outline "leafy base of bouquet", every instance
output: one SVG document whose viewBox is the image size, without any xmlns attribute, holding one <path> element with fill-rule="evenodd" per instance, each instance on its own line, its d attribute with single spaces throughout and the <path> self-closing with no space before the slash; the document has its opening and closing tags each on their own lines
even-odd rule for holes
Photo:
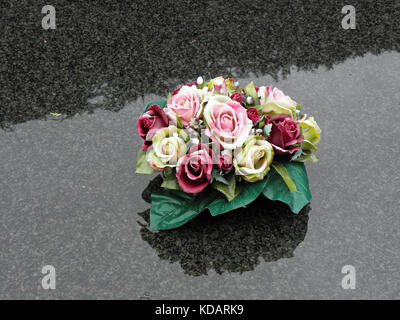
<svg viewBox="0 0 400 320">
<path fill-rule="evenodd" d="M 321 131 L 314 119 L 300 112 L 302 107 L 278 89 L 266 86 L 255 87 L 253 81 L 243 88 L 231 79 L 219 77 L 205 83 L 201 77 L 195 82 L 186 84 L 169 94 L 167 99 L 150 102 L 137 122 L 138 133 L 144 141 L 137 158 L 136 172 L 146 174 L 162 172 L 164 192 L 152 194 L 152 201 L 150 213 L 150 229 L 155 230 L 171 229 L 182 225 L 207 208 L 213 216 L 228 212 L 251 203 L 261 194 L 272 200 L 278 200 L 288 204 L 292 212 L 298 213 L 311 199 L 304 161 L 318 161 L 312 151 L 316 151 Z"/>
</svg>

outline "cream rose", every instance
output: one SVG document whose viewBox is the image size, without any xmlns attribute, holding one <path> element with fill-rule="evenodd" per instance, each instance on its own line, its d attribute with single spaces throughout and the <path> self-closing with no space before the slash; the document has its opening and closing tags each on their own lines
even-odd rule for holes
<svg viewBox="0 0 400 320">
<path fill-rule="evenodd" d="M 187 150 L 187 144 L 189 140 L 189 136 L 183 130 L 178 128 L 174 126 L 170 126 L 165 128 L 159 129 L 152 139 L 152 147 L 149 148 L 146 155 L 146 159 L 150 166 L 156 170 L 161 171 L 168 167 L 176 167 L 179 158 L 186 154 Z"/>
<path fill-rule="evenodd" d="M 270 169 L 270 165 L 274 157 L 274 153 L 272 145 L 262 137 L 253 135 L 248 137 L 243 146 L 235 157 L 233 162 L 235 168 L 236 174 L 243 176 L 244 179 L 249 182 L 255 182 L 261 180 L 263 180 L 266 175 Z"/>
<path fill-rule="evenodd" d="M 302 133 L 304 137 L 304 141 L 302 143 L 302 149 L 305 150 L 315 150 L 316 152 L 317 148 L 316 145 L 318 144 L 320 140 L 321 130 L 320 128 L 314 119 L 314 117 L 308 117 L 304 116 L 299 120 L 299 124 L 302 129 Z"/>
<path fill-rule="evenodd" d="M 290 115 L 293 119 L 297 117 L 297 108 L 296 110 L 297 103 L 288 96 L 284 94 L 279 88 L 274 88 L 270 87 L 260 87 L 258 91 L 258 95 L 260 99 L 261 111 L 269 113 L 273 115 L 284 114 Z"/>
</svg>

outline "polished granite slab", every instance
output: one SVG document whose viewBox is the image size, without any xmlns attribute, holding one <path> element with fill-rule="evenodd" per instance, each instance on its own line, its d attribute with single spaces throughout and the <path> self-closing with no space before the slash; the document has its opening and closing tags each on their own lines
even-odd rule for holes
<svg viewBox="0 0 400 320">
<path fill-rule="evenodd" d="M 226 7 L 222 2 L 153 1 L 149 3 L 104 1 L 95 5 L 86 1 L 52 1 L 57 10 L 57 30 L 43 31 L 40 24 L 42 2 L 21 0 L 1 2 L 2 20 L 0 82 L 0 298 L 47 299 L 105 298 L 150 299 L 183 299 L 219 298 L 234 299 L 399 298 L 400 286 L 400 241 L 398 153 L 399 117 L 400 28 L 398 24 L 400 5 L 398 1 L 351 1 L 357 10 L 357 30 L 343 30 L 340 25 L 344 1 L 242 1 Z M 315 117 L 323 131 L 317 154 L 321 161 L 307 166 L 313 200 L 299 215 L 290 214 L 284 205 L 261 199 L 246 208 L 215 218 L 203 214 L 182 228 L 165 232 L 151 233 L 147 227 L 149 190 L 156 188 L 156 176 L 135 175 L 135 158 L 141 142 L 134 124 L 148 102 L 162 97 L 175 86 L 199 75 L 207 78 L 220 75 L 237 77 L 243 85 L 252 80 L 258 85 L 275 84 L 303 105 L 304 111 Z M 41 268 L 46 265 L 54 265 L 57 276 L 57 290 L 43 290 Z M 356 290 L 342 290 L 343 265 L 353 265 L 356 270 Z"/>
<path fill-rule="evenodd" d="M 399 203 L 398 146 L 393 142 L 400 133 L 397 118 L 400 95 L 398 89 L 399 53 L 389 52 L 376 56 L 369 54 L 362 58 L 350 59 L 330 70 L 321 67 L 314 71 L 293 71 L 286 79 L 277 81 L 268 76 L 255 78 L 256 85 L 269 83 L 280 87 L 301 102 L 305 111 L 315 116 L 324 132 L 318 153 L 321 162 L 307 166 L 313 198 L 310 207 L 298 216 L 290 216 L 285 208 L 267 202 L 250 206 L 231 221 L 227 214 L 213 226 L 208 216 L 201 217 L 184 230 L 154 234 L 146 231 L 144 215 L 149 206 L 141 196 L 152 177 L 135 174 L 135 159 L 140 140 L 135 131 L 135 121 L 146 102 L 159 97 L 151 95 L 129 102 L 119 113 L 101 110 L 64 119 L 50 116 L 45 120 L 33 120 L 13 126 L 12 131 L 0 130 L 1 206 L 1 298 L 8 298 L 257 298 L 398 298 L 400 286 L 399 271 Z M 41 267 L 48 264 L 54 265 L 57 273 L 57 289 L 49 292 L 41 288 Z M 341 268 L 348 264 L 353 265 L 357 272 L 357 290 L 343 290 L 341 286 Z M 239 79 L 243 84 L 250 79 Z"/>
</svg>

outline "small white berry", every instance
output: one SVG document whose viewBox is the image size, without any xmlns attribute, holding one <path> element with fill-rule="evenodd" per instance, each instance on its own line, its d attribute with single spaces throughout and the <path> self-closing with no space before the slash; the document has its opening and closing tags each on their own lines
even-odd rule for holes
<svg viewBox="0 0 400 320">
<path fill-rule="evenodd" d="M 247 104 L 251 104 L 250 105 L 254 103 L 254 99 L 250 96 L 249 97 L 248 96 L 246 100 Z"/>
<path fill-rule="evenodd" d="M 196 81 L 198 84 L 199 85 L 203 84 L 204 81 L 202 77 L 200 75 L 197 79 L 197 81 Z"/>
<path fill-rule="evenodd" d="M 236 91 L 239 87 L 239 81 L 237 81 L 234 83 L 234 87 Z"/>
</svg>

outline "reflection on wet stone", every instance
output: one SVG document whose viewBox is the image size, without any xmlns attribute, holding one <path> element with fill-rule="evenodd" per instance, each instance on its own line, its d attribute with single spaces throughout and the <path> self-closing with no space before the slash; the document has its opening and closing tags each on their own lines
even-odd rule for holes
<svg viewBox="0 0 400 320">
<path fill-rule="evenodd" d="M 286 205 L 277 201 L 270 201 L 261 195 L 256 201 L 247 206 L 219 216 L 213 217 L 206 211 L 202 213 L 191 221 L 180 228 L 170 230 L 155 232 L 150 231 L 148 227 L 150 209 L 138 214 L 148 223 L 139 222 L 142 226 L 141 231 L 142 239 L 149 243 L 157 252 L 160 258 L 172 262 L 179 262 L 185 273 L 190 275 L 197 276 L 207 274 L 209 270 L 213 269 L 220 274 L 224 272 L 243 272 L 253 270 L 259 263 L 262 257 L 266 262 L 286 258 L 291 258 L 296 247 L 304 240 L 307 230 L 308 214 L 311 209 L 309 204 L 297 215 L 293 214 Z M 161 176 L 152 180 L 142 194 L 143 200 L 151 202 L 151 193 L 160 191 Z"/>
</svg>

